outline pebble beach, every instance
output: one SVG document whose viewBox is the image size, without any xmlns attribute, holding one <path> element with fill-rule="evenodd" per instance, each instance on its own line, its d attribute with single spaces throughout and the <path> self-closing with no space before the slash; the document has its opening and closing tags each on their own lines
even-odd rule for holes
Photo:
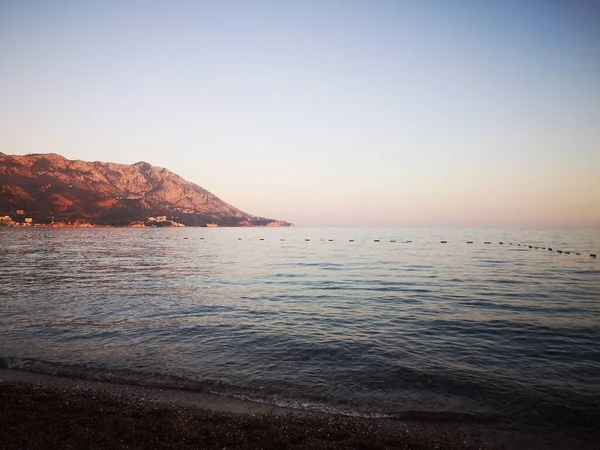
<svg viewBox="0 0 600 450">
<path fill-rule="evenodd" d="M 473 418 L 458 423 L 439 420 L 416 419 L 410 420 L 363 418 L 309 413 L 247 402 L 192 393 L 62 378 L 2 369 L 0 378 L 0 449 L 115 448 L 290 449 L 504 449 L 516 448 L 543 449 L 597 449 L 594 435 L 579 436 L 518 431 L 497 428 Z"/>
</svg>

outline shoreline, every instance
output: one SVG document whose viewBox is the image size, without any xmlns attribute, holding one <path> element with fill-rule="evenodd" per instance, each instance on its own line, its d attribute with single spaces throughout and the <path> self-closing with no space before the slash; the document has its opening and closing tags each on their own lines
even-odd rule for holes
<svg viewBox="0 0 600 450">
<path fill-rule="evenodd" d="M 437 421 L 417 419 L 366 418 L 342 416 L 286 408 L 204 393 L 65 378 L 0 368 L 0 440 L 3 448 L 194 448 L 335 449 L 339 448 L 374 449 L 399 448 L 424 449 L 509 449 L 514 448 L 547 449 L 596 448 L 598 435 L 574 436 L 561 432 L 519 431 L 502 428 L 476 421 L 464 422 Z"/>
<path fill-rule="evenodd" d="M 57 222 L 53 224 L 39 223 L 18 223 L 8 224 L 0 222 L 0 227 L 5 228 L 42 228 L 46 229 L 50 228 L 54 229 L 73 228 L 114 228 L 118 229 L 129 228 L 294 228 L 295 224 L 285 225 L 230 225 L 232 226 L 224 225 L 182 225 L 184 224 L 174 225 L 150 226 L 137 224 L 115 225 L 86 223 L 76 224 Z"/>
</svg>

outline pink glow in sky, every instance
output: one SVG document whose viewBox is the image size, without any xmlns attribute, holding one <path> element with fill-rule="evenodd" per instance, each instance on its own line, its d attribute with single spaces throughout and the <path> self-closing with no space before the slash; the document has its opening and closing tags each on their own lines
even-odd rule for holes
<svg viewBox="0 0 600 450">
<path fill-rule="evenodd" d="M 249 213 L 291 221 L 301 225 L 453 225 L 600 226 L 600 7 L 595 2 L 549 1 L 347 1 L 170 1 L 0 2 L 0 151 L 9 154 L 57 152 L 70 159 L 111 161 L 130 164 L 142 160 L 168 168 Z"/>
</svg>

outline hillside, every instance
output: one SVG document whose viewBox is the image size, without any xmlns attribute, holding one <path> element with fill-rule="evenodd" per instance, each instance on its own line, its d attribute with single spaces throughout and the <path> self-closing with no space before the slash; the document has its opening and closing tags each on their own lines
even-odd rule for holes
<svg viewBox="0 0 600 450">
<path fill-rule="evenodd" d="M 171 171 L 144 162 L 128 165 L 93 161 L 69 160 L 57 154 L 6 155 L 0 152 L 0 216 L 9 216 L 17 222 L 23 222 L 26 217 L 39 224 L 60 223 L 86 223 L 98 225 L 125 226 L 135 224 L 160 225 L 176 223 L 191 226 L 292 226 L 289 223 L 250 215 L 230 205 L 196 184 L 187 181 Z"/>
</svg>

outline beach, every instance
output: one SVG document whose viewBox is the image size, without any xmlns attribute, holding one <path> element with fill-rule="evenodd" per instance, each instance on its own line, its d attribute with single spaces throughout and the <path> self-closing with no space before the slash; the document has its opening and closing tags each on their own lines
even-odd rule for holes
<svg viewBox="0 0 600 450">
<path fill-rule="evenodd" d="M 289 409 L 207 394 L 64 378 L 3 369 L 0 374 L 0 447 L 4 449 L 23 448 L 172 448 L 245 449 L 390 449 L 508 449 L 513 448 L 548 449 L 597 448 L 593 435 L 572 436 L 555 432 L 531 431 L 527 432 L 496 428 L 473 418 L 459 422 L 420 418 L 408 420 L 350 417 L 314 413 Z"/>
</svg>

